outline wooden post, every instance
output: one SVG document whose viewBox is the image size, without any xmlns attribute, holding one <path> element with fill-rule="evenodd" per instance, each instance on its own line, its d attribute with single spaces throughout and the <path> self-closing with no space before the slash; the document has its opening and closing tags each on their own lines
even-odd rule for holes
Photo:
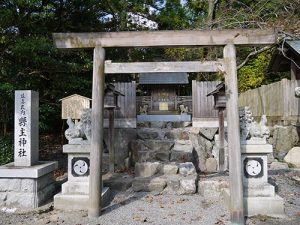
<svg viewBox="0 0 300 225">
<path fill-rule="evenodd" d="M 220 172 L 224 172 L 226 170 L 225 165 L 225 160 L 224 143 L 224 112 L 224 108 L 218 108 L 218 112 L 219 128 L 219 138 L 220 142 L 219 147 L 219 170 Z"/>
<path fill-rule="evenodd" d="M 109 171 L 113 173 L 115 172 L 115 157 L 114 140 L 114 108 L 116 107 L 112 107 L 108 109 L 109 113 L 109 128 L 108 132 L 109 132 L 108 136 L 109 140 Z"/>
<path fill-rule="evenodd" d="M 291 80 L 297 80 L 298 76 L 297 78 L 297 68 L 294 62 L 292 60 L 291 62 Z"/>
<path fill-rule="evenodd" d="M 92 100 L 92 124 L 91 141 L 90 164 L 89 191 L 89 203 L 88 216 L 94 218 L 100 216 L 101 210 L 102 179 L 102 163 L 103 141 L 103 123 L 104 101 L 104 89 L 105 77 L 104 70 L 105 52 L 104 48 L 96 46 L 94 50 L 93 69 L 93 77 Z"/>
<path fill-rule="evenodd" d="M 242 172 L 241 163 L 240 136 L 239 116 L 238 103 L 237 71 L 236 64 L 236 50 L 234 44 L 227 44 L 224 48 L 224 64 L 225 74 L 226 90 L 227 104 L 226 106 L 227 110 L 228 142 L 229 152 L 229 156 L 230 194 L 230 208 L 231 220 L 232 224 L 244 224 L 243 196 Z"/>
</svg>

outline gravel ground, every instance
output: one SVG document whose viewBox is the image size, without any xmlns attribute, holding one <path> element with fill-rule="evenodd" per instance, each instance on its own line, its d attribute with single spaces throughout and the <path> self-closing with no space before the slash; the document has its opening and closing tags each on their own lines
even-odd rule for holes
<svg viewBox="0 0 300 225">
<path fill-rule="evenodd" d="M 229 212 L 223 206 L 222 201 L 212 200 L 208 200 L 198 194 L 190 196 L 166 195 L 162 195 L 150 193 L 133 193 L 130 189 L 125 192 L 113 193 L 113 197 L 110 205 L 103 209 L 102 216 L 96 220 L 89 220 L 86 211 L 68 212 L 53 209 L 53 203 L 50 203 L 38 209 L 30 211 L 21 211 L 18 209 L 15 213 L 5 212 L 0 209 L 0 225 L 6 225 L 10 224 L 17 225 L 41 225 L 45 224 L 56 225 L 130 225 L 138 224 L 173 225 L 197 224 L 210 225 L 221 225 L 230 224 Z M 288 172 L 280 171 L 270 171 L 270 182 L 276 185 L 279 195 L 285 198 L 285 204 L 286 218 L 282 219 L 277 219 L 261 216 L 246 219 L 246 224 L 249 225 L 259 224 L 264 225 L 300 225 L 300 183 L 292 179 L 295 177 L 300 177 L 300 171 L 293 170 Z"/>
</svg>

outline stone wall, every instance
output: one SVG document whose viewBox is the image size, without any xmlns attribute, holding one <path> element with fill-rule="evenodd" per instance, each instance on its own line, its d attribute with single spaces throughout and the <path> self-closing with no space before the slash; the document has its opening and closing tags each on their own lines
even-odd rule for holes
<svg viewBox="0 0 300 225">
<path fill-rule="evenodd" d="M 187 127 L 183 128 L 141 128 L 137 129 L 137 140 L 131 141 L 130 146 L 131 155 L 133 163 L 140 162 L 153 162 L 157 161 L 170 162 L 180 162 L 192 161 L 194 164 L 198 172 L 216 172 L 217 168 L 217 162 L 213 155 L 212 150 L 215 143 L 214 137 L 218 130 L 218 128 L 198 128 Z"/>
</svg>

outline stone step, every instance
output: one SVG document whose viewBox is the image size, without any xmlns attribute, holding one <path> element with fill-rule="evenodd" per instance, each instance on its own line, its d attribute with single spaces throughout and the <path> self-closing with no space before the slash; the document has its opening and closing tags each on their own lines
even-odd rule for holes
<svg viewBox="0 0 300 225">
<path fill-rule="evenodd" d="M 120 191 L 124 191 L 128 189 L 132 186 L 133 176 L 129 174 L 125 173 L 108 173 L 104 175 L 103 174 L 102 180 L 103 178 L 103 184 L 105 187 L 109 187 L 110 189 Z"/>
<path fill-rule="evenodd" d="M 171 151 L 170 161 L 175 162 L 189 162 L 194 161 L 194 154 L 193 156 L 194 148 L 192 142 L 189 140 L 177 140 L 172 150 Z"/>
<path fill-rule="evenodd" d="M 174 175 L 158 175 L 150 177 L 138 177 L 134 178 L 132 186 L 134 191 L 138 192 L 142 191 L 143 192 L 159 192 L 163 194 L 177 194 L 181 195 L 188 194 L 192 194 L 196 193 L 197 187 L 197 175 L 193 175 L 185 176 L 178 174 Z"/>
<path fill-rule="evenodd" d="M 171 149 L 172 149 L 174 145 L 174 141 L 170 140 L 135 140 L 130 142 L 130 150 L 131 148 L 133 162 L 158 161 L 157 160 L 166 162 L 170 160 Z"/>
<path fill-rule="evenodd" d="M 157 174 L 166 175 L 175 175 L 178 173 L 182 175 L 197 175 L 196 170 L 194 165 L 192 162 L 178 163 L 171 163 L 151 162 L 145 162 L 143 163 L 136 163 L 135 166 L 135 177 L 150 177 Z"/>
</svg>

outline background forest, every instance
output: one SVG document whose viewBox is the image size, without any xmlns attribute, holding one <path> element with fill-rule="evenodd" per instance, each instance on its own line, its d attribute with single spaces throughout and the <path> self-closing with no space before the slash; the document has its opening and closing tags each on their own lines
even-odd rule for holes
<svg viewBox="0 0 300 225">
<path fill-rule="evenodd" d="M 30 89 L 38 91 L 40 96 L 40 133 L 60 133 L 62 125 L 60 117 L 60 98 L 76 93 L 89 97 L 91 96 L 92 61 L 92 50 L 58 50 L 53 46 L 52 32 L 96 32 L 119 31 L 152 30 L 212 29 L 257 28 L 277 28 L 280 32 L 281 38 L 298 38 L 300 33 L 300 0 L 189 0 L 185 1 L 175 0 L 159 0 L 155 1 L 147 0 L 100 0 L 1 0 L 0 6 L 0 136 L 5 136 L 13 130 L 14 90 L 19 89 Z M 214 48 L 184 49 L 133 49 L 122 48 L 118 49 L 108 49 L 106 58 L 115 62 L 130 61 L 155 61 L 159 60 L 170 61 L 216 59 L 222 57 L 222 49 Z M 238 62 L 239 90 L 244 91 L 279 79 L 285 74 L 279 74 L 267 76 L 266 71 L 272 52 L 277 46 L 267 46 L 262 49 L 250 48 L 238 48 Z M 190 74 L 191 79 L 208 80 L 207 74 Z M 121 81 L 115 76 L 109 76 L 106 81 Z M 135 79 L 134 75 L 126 77 L 122 76 L 122 81 Z M 208 79 L 221 79 L 220 74 L 215 74 Z M 0 148 L 5 149 L 4 145 L 0 140 Z"/>
</svg>

